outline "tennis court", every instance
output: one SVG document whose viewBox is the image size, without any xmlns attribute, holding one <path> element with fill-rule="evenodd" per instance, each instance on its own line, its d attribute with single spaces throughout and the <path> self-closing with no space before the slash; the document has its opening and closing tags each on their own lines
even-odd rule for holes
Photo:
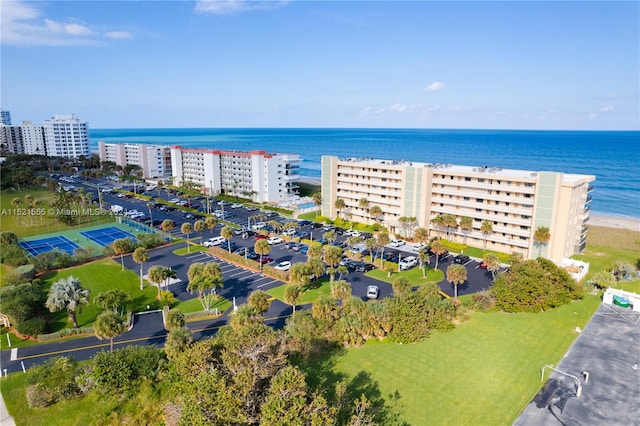
<svg viewBox="0 0 640 426">
<path fill-rule="evenodd" d="M 66 252 L 71 255 L 73 255 L 76 249 L 80 248 L 80 246 L 67 238 L 63 236 L 56 236 L 52 237 L 28 241 L 22 241 L 18 244 L 32 255 L 32 256 L 51 251 L 57 248 Z"/>
<path fill-rule="evenodd" d="M 102 228 L 90 231 L 80 232 L 81 235 L 98 244 L 104 247 L 110 244 L 114 241 L 118 239 L 127 238 L 131 238 L 135 243 L 136 237 L 132 234 L 116 227 L 109 227 L 107 228 Z"/>
</svg>

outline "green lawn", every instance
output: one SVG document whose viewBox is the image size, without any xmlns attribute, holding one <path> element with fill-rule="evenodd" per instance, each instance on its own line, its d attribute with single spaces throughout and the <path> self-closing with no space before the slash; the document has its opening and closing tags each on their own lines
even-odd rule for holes
<svg viewBox="0 0 640 426">
<path fill-rule="evenodd" d="M 182 247 L 177 249 L 172 252 L 175 254 L 181 256 L 187 255 L 188 254 L 197 253 L 202 251 L 207 252 L 208 248 L 204 246 L 192 243 L 189 247 Z"/>
<path fill-rule="evenodd" d="M 601 302 L 598 296 L 588 296 L 583 300 L 542 314 L 471 313 L 470 320 L 457 326 L 456 330 L 446 333 L 435 333 L 425 340 L 416 344 L 400 345 L 385 343 L 371 343 L 359 348 L 345 350 L 331 359 L 333 377 L 351 380 L 369 375 L 370 379 L 362 387 L 384 398 L 388 406 L 400 416 L 400 420 L 413 425 L 427 424 L 442 425 L 500 425 L 511 424 L 540 388 L 540 368 L 547 364 L 557 364 L 576 338 L 575 327 L 584 327 Z M 323 372 L 313 380 L 324 380 Z"/>
<path fill-rule="evenodd" d="M 398 272 L 393 272 L 390 278 L 387 272 L 379 269 L 374 269 L 366 273 L 367 276 L 392 284 L 398 277 L 402 276 L 408 278 L 412 285 L 416 286 L 428 283 L 438 283 L 444 279 L 444 272 L 438 269 L 438 270 L 428 267 L 426 278 L 423 277 L 422 270 L 418 267 Z"/>
<path fill-rule="evenodd" d="M 297 305 L 301 305 L 311 303 L 317 299 L 321 295 L 329 295 L 331 291 L 330 286 L 330 278 L 322 278 L 320 281 L 311 283 L 305 286 L 303 295 Z M 273 297 L 284 302 L 284 291 L 286 284 L 269 290 L 266 292 Z"/>
<path fill-rule="evenodd" d="M 82 305 L 82 311 L 78 315 L 78 326 L 83 327 L 91 326 L 102 309 L 93 304 L 91 299 L 99 293 L 112 289 L 122 289 L 131 295 L 131 300 L 127 305 L 127 310 L 140 311 L 146 310 L 147 304 L 153 309 L 160 308 L 156 299 L 157 287 L 147 285 L 142 292 L 139 288 L 140 283 L 138 274 L 126 269 L 122 271 L 119 258 L 111 259 L 104 259 L 59 271 L 46 274 L 43 278 L 44 287 L 47 291 L 52 283 L 62 278 L 72 275 L 79 279 L 82 287 L 90 290 L 90 305 Z M 49 332 L 54 332 L 71 326 L 67 321 L 66 311 L 51 314 L 52 321 L 49 325 Z"/>
<path fill-rule="evenodd" d="M 198 312 L 203 310 L 202 304 L 199 299 L 195 298 L 185 301 L 181 301 L 173 307 L 177 308 L 184 313 Z M 222 297 L 218 297 L 220 298 L 214 303 L 213 308 L 218 308 L 219 312 L 222 313 L 229 309 L 232 305 L 232 302 Z"/>
</svg>

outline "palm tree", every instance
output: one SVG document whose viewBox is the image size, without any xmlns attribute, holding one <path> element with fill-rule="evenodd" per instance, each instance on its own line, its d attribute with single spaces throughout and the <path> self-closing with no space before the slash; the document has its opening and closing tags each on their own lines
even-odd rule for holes
<svg viewBox="0 0 640 426">
<path fill-rule="evenodd" d="M 304 285 L 308 283 L 310 274 L 305 263 L 296 263 L 291 266 L 289 273 L 290 279 L 293 284 L 299 284 Z"/>
<path fill-rule="evenodd" d="M 359 208 L 362 209 L 363 213 L 362 216 L 365 217 L 365 215 L 368 211 L 369 204 L 370 204 L 368 199 L 365 197 L 363 197 L 359 199 L 358 204 Z"/>
<path fill-rule="evenodd" d="M 447 267 L 447 281 L 454 285 L 454 297 L 457 301 L 458 298 L 457 295 L 457 286 L 464 283 L 467 279 L 467 272 L 466 268 L 462 265 L 458 264 L 453 264 Z"/>
<path fill-rule="evenodd" d="M 446 214 L 442 216 L 443 224 L 446 230 L 447 239 L 449 239 L 449 234 L 458 226 L 457 219 L 454 215 L 450 214 Z"/>
<path fill-rule="evenodd" d="M 218 219 L 214 216 L 210 216 L 205 218 L 204 222 L 207 229 L 211 231 L 211 235 L 213 235 L 213 231 L 216 227 L 218 223 Z"/>
<path fill-rule="evenodd" d="M 421 250 L 418 254 L 418 259 L 420 263 L 420 267 L 422 271 L 423 274 L 423 278 L 426 278 L 426 268 L 425 266 L 429 264 L 430 260 L 430 258 L 429 253 L 425 250 Z"/>
<path fill-rule="evenodd" d="M 322 295 L 314 301 L 312 305 L 312 316 L 313 318 L 325 321 L 333 321 L 339 317 L 339 312 L 336 299 L 327 295 Z"/>
<path fill-rule="evenodd" d="M 162 223 L 161 226 L 162 230 L 168 233 L 172 230 L 173 230 L 175 226 L 175 222 L 173 220 L 169 219 L 165 219 Z"/>
<path fill-rule="evenodd" d="M 340 217 L 341 212 L 346 208 L 346 204 L 344 200 L 339 198 L 337 199 L 336 200 L 334 206 L 336 208 L 337 212 L 337 217 Z"/>
<path fill-rule="evenodd" d="M 221 229 L 220 234 L 221 236 L 227 240 L 227 244 L 229 253 L 231 253 L 231 239 L 233 238 L 234 232 L 233 234 L 233 230 L 230 226 L 226 226 Z"/>
<path fill-rule="evenodd" d="M 247 304 L 252 307 L 256 308 L 260 313 L 266 313 L 270 305 L 270 297 L 265 291 L 261 290 L 257 290 L 252 292 L 249 296 L 247 300 Z"/>
<path fill-rule="evenodd" d="M 190 252 L 190 244 L 189 237 L 192 232 L 193 232 L 193 226 L 190 222 L 186 222 L 181 225 L 181 231 L 187 238 L 187 250 L 189 254 Z"/>
<path fill-rule="evenodd" d="M 481 231 L 484 237 L 483 248 L 485 251 L 486 249 L 487 239 L 489 235 L 493 232 L 493 226 L 491 222 L 487 220 L 483 220 L 481 224 Z"/>
<path fill-rule="evenodd" d="M 383 267 L 384 263 L 383 257 L 384 255 L 384 249 L 386 245 L 390 243 L 390 237 L 387 231 L 383 230 L 377 234 L 377 244 L 381 251 L 380 253 L 381 267 Z"/>
<path fill-rule="evenodd" d="M 168 288 L 169 282 L 170 279 L 174 279 L 177 278 L 177 272 L 175 271 L 170 267 L 163 267 L 162 272 L 162 276 L 165 284 L 165 288 Z"/>
<path fill-rule="evenodd" d="M 89 290 L 82 288 L 78 279 L 73 276 L 69 276 L 53 283 L 49 291 L 45 306 L 52 312 L 57 312 L 66 308 L 68 313 L 68 321 L 72 324 L 74 329 L 78 327 L 76 313 L 81 309 L 81 305 L 89 303 Z"/>
<path fill-rule="evenodd" d="M 93 303 L 103 309 L 108 309 L 113 311 L 117 313 L 118 307 L 122 305 L 124 312 L 124 306 L 126 301 L 130 299 L 130 295 L 126 292 L 120 289 L 113 289 L 98 293 L 94 298 Z"/>
<path fill-rule="evenodd" d="M 392 284 L 394 296 L 398 297 L 402 297 L 410 293 L 412 289 L 411 281 L 406 277 L 400 276 L 394 280 Z"/>
<path fill-rule="evenodd" d="M 263 256 L 269 253 L 271 248 L 266 239 L 260 239 L 255 243 L 254 247 L 254 251 L 260 255 L 260 264 L 259 268 L 261 272 L 262 270 L 262 265 L 263 267 L 262 259 L 263 261 Z"/>
<path fill-rule="evenodd" d="M 19 207 L 22 203 L 22 199 L 18 197 L 16 197 L 11 200 L 11 204 L 14 209 L 18 209 Z M 20 215 L 16 215 L 17 217 L 17 222 L 20 227 L 21 225 Z"/>
<path fill-rule="evenodd" d="M 536 229 L 533 237 L 534 241 L 539 248 L 539 252 L 538 257 L 542 256 L 541 255 L 541 249 L 543 245 L 547 245 L 550 240 L 551 234 L 550 236 L 550 231 L 548 227 L 541 226 Z"/>
<path fill-rule="evenodd" d="M 320 278 L 324 273 L 325 266 L 323 261 L 318 257 L 314 257 L 308 259 L 306 263 L 307 271 L 311 274 L 314 279 L 314 281 Z"/>
<path fill-rule="evenodd" d="M 146 248 L 140 247 L 134 250 L 133 256 L 133 260 L 140 265 L 140 290 L 144 290 L 143 279 L 143 267 L 144 263 L 148 261 L 150 256 Z"/>
<path fill-rule="evenodd" d="M 342 248 L 333 246 L 326 246 L 324 249 L 324 262 L 332 268 L 336 268 L 342 258 L 343 251 Z M 331 275 L 330 281 L 333 282 L 334 275 Z"/>
<path fill-rule="evenodd" d="M 308 248 L 307 255 L 308 259 L 314 258 L 318 258 L 322 256 L 322 246 L 317 244 L 311 244 Z"/>
<path fill-rule="evenodd" d="M 495 279 L 495 272 L 499 270 L 500 266 L 500 262 L 498 257 L 497 254 L 489 252 L 490 253 L 486 253 L 483 257 L 483 261 L 486 266 L 486 269 L 490 271 L 492 275 L 493 279 Z"/>
<path fill-rule="evenodd" d="M 337 238 L 337 235 L 335 231 L 328 231 L 324 233 L 323 232 L 322 238 L 326 240 L 329 244 L 333 243 Z"/>
<path fill-rule="evenodd" d="M 196 220 L 193 225 L 193 227 L 194 231 L 199 233 L 200 235 L 200 240 L 202 243 L 202 234 L 205 228 L 205 222 L 202 220 Z"/>
<path fill-rule="evenodd" d="M 379 223 L 381 220 L 383 213 L 382 209 L 379 206 L 375 205 L 369 209 L 369 213 L 374 221 L 374 222 Z"/>
<path fill-rule="evenodd" d="M 313 194 L 312 197 L 313 202 L 318 209 L 317 211 L 316 209 L 316 217 L 318 216 L 319 212 L 319 208 L 322 204 L 322 198 L 321 193 L 317 192 Z"/>
<path fill-rule="evenodd" d="M 149 281 L 157 285 L 158 287 L 158 296 L 160 296 L 161 288 L 161 284 L 164 279 L 164 272 L 165 267 L 159 265 L 155 265 L 148 269 L 148 277 Z"/>
<path fill-rule="evenodd" d="M 301 285 L 297 284 L 286 284 L 283 297 L 285 302 L 286 303 L 291 305 L 293 309 L 293 313 L 295 313 L 297 304 L 303 294 L 303 289 Z"/>
<path fill-rule="evenodd" d="M 429 236 L 429 232 L 427 228 L 420 227 L 415 230 L 413 235 L 413 239 L 417 242 L 422 244 L 426 244 L 428 241 Z"/>
<path fill-rule="evenodd" d="M 219 266 L 216 262 L 211 262 L 206 264 L 198 263 L 193 263 L 189 268 L 187 274 L 189 281 L 187 288 L 189 292 L 198 292 L 198 298 L 201 302 L 204 310 L 210 310 L 212 306 L 212 302 L 206 292 L 209 291 L 216 298 L 215 289 L 223 286 L 222 274 Z"/>
<path fill-rule="evenodd" d="M 130 237 L 126 237 L 128 238 L 123 238 L 113 241 L 112 245 L 113 251 L 115 254 L 120 256 L 121 260 L 122 269 L 124 272 L 124 265 L 123 258 L 124 254 L 127 254 L 133 251 L 134 244 Z"/>
<path fill-rule="evenodd" d="M 431 250 L 434 255 L 436 255 L 436 262 L 435 269 L 439 268 L 438 267 L 439 260 L 441 255 L 445 253 L 446 250 L 443 244 L 438 240 L 437 240 L 433 242 L 431 246 Z"/>
<path fill-rule="evenodd" d="M 113 352 L 113 342 L 114 338 L 119 336 L 124 333 L 125 327 L 119 315 L 112 311 L 105 311 L 98 315 L 94 324 L 94 333 L 99 340 L 106 339 L 110 339 L 110 352 Z"/>
<path fill-rule="evenodd" d="M 29 209 L 33 208 L 34 197 L 32 195 L 28 194 L 27 193 L 24 197 L 24 201 L 27 208 Z M 31 210 L 28 211 L 30 218 L 30 223 L 33 224 L 33 217 L 31 213 Z"/>
<path fill-rule="evenodd" d="M 352 289 L 350 283 L 344 280 L 333 281 L 330 286 L 331 290 L 331 295 L 334 299 L 343 301 L 350 297 L 352 293 Z"/>
<path fill-rule="evenodd" d="M 442 230 L 440 229 L 444 227 L 444 220 L 443 215 L 438 214 L 438 215 L 431 219 L 431 222 L 437 230 Z"/>
<path fill-rule="evenodd" d="M 466 244 L 468 235 L 469 232 L 473 230 L 473 220 L 471 217 L 467 216 L 463 216 L 460 220 L 459 226 L 463 232 L 464 236 L 464 244 Z"/>
</svg>

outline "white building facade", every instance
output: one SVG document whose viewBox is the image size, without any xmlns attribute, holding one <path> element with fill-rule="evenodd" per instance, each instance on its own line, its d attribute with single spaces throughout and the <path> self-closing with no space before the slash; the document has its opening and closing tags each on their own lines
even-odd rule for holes
<svg viewBox="0 0 640 426">
<path fill-rule="evenodd" d="M 186 182 L 191 182 L 205 192 L 214 195 L 222 193 L 252 199 L 258 202 L 280 202 L 298 196 L 299 169 L 300 156 L 293 154 L 269 153 L 259 150 L 245 152 L 241 151 L 229 151 L 205 149 L 185 149 L 179 146 L 171 146 L 171 155 L 174 184 L 179 186 Z"/>
<path fill-rule="evenodd" d="M 43 125 L 34 125 L 28 121 L 24 121 L 22 125 L 0 125 L 0 144 L 4 152 L 15 154 L 46 155 L 46 145 Z"/>
<path fill-rule="evenodd" d="M 481 247 L 505 253 L 518 253 L 527 258 L 534 258 L 540 255 L 556 260 L 568 257 L 583 250 L 586 242 L 587 222 L 589 217 L 592 186 L 595 176 L 568 174 L 556 172 L 539 172 L 483 167 L 475 167 L 360 158 L 339 159 L 333 156 L 322 156 L 322 215 L 336 219 L 338 212 L 334 202 L 339 198 L 345 202 L 346 208 L 342 215 L 348 214 L 353 220 L 365 223 L 374 222 L 368 212 L 373 205 L 380 207 L 383 213 L 382 223 L 393 232 L 401 232 L 402 224 L 400 218 L 415 217 L 417 226 L 431 229 L 431 235 L 443 235 L 444 230 L 437 228 L 432 221 L 439 215 L 454 215 L 459 222 L 464 217 L 472 218 L 472 229 L 467 230 L 457 227 L 449 230 L 450 238 L 458 242 L 466 241 L 469 246 Z M 539 245 L 534 242 L 534 233 L 538 227 L 549 227 L 551 239 L 547 244 Z M 484 221 L 491 223 L 491 232 L 483 232 L 481 228 Z M 360 207 L 362 197 L 369 201 L 368 209 Z"/>
<path fill-rule="evenodd" d="M 81 156 L 89 156 L 88 122 L 79 120 L 76 114 L 70 114 L 68 115 L 56 115 L 51 119 L 44 121 L 46 147 L 47 155 L 52 156 L 58 156 L 74 158 Z"/>
<path fill-rule="evenodd" d="M 99 141 L 98 145 L 99 149 L 99 156 L 101 161 L 110 161 L 125 168 L 128 165 L 134 165 L 139 166 L 145 179 L 163 179 L 172 177 L 171 160 L 171 151 L 169 146 L 146 144 L 114 143 L 107 143 L 103 141 Z"/>
</svg>

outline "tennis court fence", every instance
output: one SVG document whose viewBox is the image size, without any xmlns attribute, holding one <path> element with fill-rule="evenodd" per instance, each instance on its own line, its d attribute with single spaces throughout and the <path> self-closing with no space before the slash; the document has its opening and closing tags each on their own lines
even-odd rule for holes
<svg viewBox="0 0 640 426">
<path fill-rule="evenodd" d="M 117 216 L 118 220 L 117 219 L 118 223 L 124 224 L 130 227 L 135 230 L 139 231 L 143 233 L 156 233 L 162 235 L 167 241 L 171 241 L 172 237 L 169 233 L 159 229 L 157 229 L 147 225 L 122 216 Z"/>
</svg>

